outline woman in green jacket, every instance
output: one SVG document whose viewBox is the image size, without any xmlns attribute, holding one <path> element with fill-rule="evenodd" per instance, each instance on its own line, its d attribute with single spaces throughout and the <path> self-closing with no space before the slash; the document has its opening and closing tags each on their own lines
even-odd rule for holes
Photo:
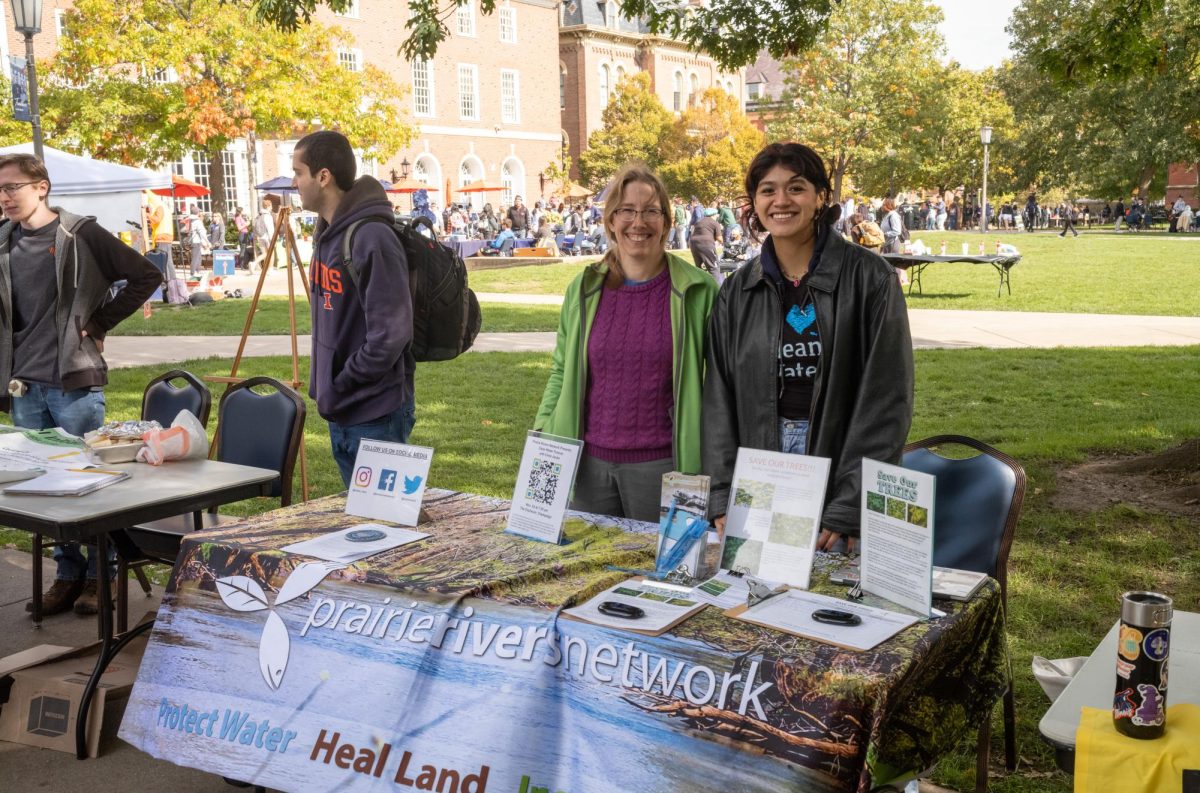
<svg viewBox="0 0 1200 793">
<path fill-rule="evenodd" d="M 668 195 L 660 178 L 644 166 L 630 163 L 615 176 L 602 218 L 611 246 L 603 260 L 585 268 L 569 286 L 564 298 L 551 372 L 534 425 L 535 430 L 585 441 L 571 507 L 582 511 L 658 522 L 662 474 L 675 470 L 693 474 L 700 471 L 700 418 L 707 321 L 718 288 L 712 278 L 665 248 L 672 218 Z"/>
</svg>

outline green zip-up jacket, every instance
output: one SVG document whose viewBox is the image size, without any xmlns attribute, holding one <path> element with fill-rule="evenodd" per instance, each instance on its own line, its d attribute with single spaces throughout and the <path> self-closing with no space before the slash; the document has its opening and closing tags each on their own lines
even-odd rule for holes
<svg viewBox="0 0 1200 793">
<path fill-rule="evenodd" d="M 668 252 L 668 266 L 671 283 L 671 321 L 673 337 L 673 388 L 674 394 L 673 443 L 675 469 L 685 473 L 700 473 L 701 407 L 708 320 L 718 289 L 712 277 L 677 255 Z M 595 316 L 608 268 L 602 261 L 588 266 L 568 287 L 563 302 L 551 372 L 534 424 L 534 430 L 575 439 L 582 438 L 585 419 L 583 415 L 588 382 L 587 359 L 588 338 Z"/>
</svg>

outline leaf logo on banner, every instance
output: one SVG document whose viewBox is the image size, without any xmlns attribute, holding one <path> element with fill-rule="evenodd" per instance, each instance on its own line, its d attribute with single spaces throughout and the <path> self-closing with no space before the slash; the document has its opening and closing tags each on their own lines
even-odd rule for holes
<svg viewBox="0 0 1200 793">
<path fill-rule="evenodd" d="M 246 576 L 232 576 L 216 580 L 217 590 L 222 600 L 227 606 L 236 611 L 245 612 L 259 611 L 270 608 L 265 592 L 257 582 Z"/>
<path fill-rule="evenodd" d="M 331 572 L 346 566 L 340 562 L 321 561 L 302 563 L 296 567 L 280 589 L 273 605 L 269 601 L 266 593 L 258 582 L 246 576 L 231 576 L 217 579 L 215 583 L 221 600 L 230 608 L 239 612 L 270 611 L 260 639 L 259 654 L 260 673 L 271 690 L 278 689 L 282 682 L 290 654 L 290 638 L 285 624 L 273 607 L 295 600 L 313 589 Z"/>
</svg>

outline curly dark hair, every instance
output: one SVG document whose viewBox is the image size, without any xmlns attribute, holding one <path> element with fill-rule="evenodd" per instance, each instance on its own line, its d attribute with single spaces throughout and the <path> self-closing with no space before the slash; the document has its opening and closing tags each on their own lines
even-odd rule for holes
<svg viewBox="0 0 1200 793">
<path fill-rule="evenodd" d="M 811 148 L 801 143 L 787 142 L 767 144 L 753 159 L 746 174 L 744 186 L 745 194 L 739 198 L 741 222 L 756 242 L 765 230 L 753 209 L 753 198 L 759 185 L 768 172 L 776 166 L 781 166 L 806 179 L 817 189 L 818 193 L 832 194 L 832 185 L 822 158 Z M 830 226 L 841 217 L 840 205 L 827 203 L 817 216 L 817 222 Z"/>
</svg>

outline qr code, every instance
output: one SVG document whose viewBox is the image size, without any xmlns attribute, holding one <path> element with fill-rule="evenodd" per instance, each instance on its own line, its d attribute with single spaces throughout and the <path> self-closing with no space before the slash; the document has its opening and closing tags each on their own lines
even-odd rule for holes
<svg viewBox="0 0 1200 793">
<path fill-rule="evenodd" d="M 561 464 L 535 458 L 532 463 L 525 496 L 529 500 L 545 505 L 550 505 L 553 501 L 557 490 Z"/>
</svg>

